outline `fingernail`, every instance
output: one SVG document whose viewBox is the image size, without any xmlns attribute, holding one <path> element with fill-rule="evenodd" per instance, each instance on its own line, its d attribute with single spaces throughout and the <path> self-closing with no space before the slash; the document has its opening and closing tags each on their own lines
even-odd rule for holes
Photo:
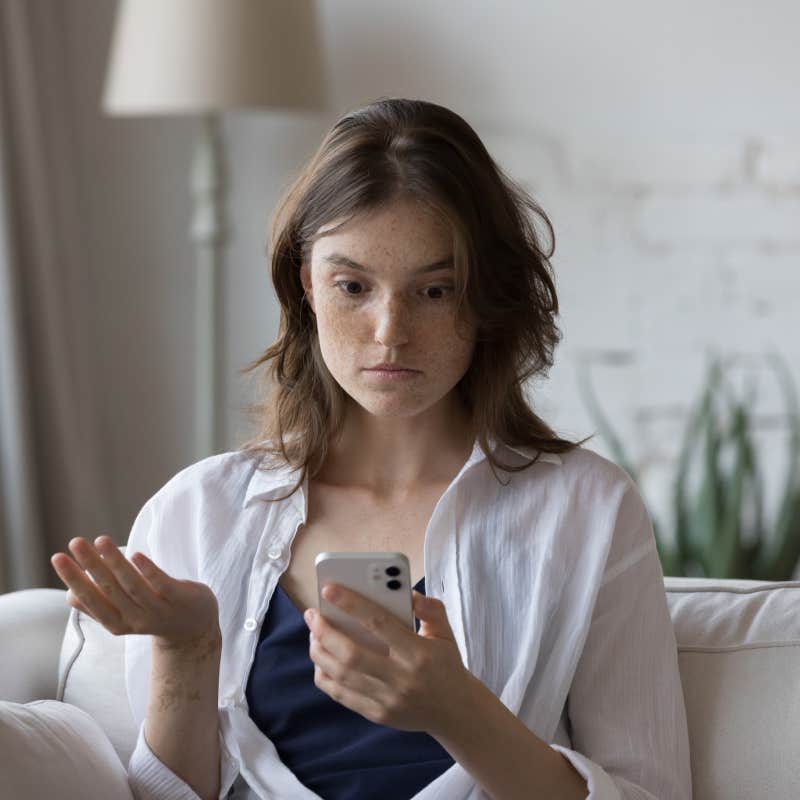
<svg viewBox="0 0 800 800">
<path fill-rule="evenodd" d="M 313 609 L 307 609 L 304 614 L 304 618 L 307 623 L 312 623 L 314 619 L 314 613 Z"/>
</svg>

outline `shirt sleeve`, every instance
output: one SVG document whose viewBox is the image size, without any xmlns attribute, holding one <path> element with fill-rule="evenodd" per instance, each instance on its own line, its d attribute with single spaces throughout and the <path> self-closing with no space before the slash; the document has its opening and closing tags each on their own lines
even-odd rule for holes
<svg viewBox="0 0 800 800">
<path fill-rule="evenodd" d="M 125 636 L 124 649 L 126 689 L 133 719 L 138 726 L 138 739 L 127 766 L 128 783 L 136 800 L 202 800 L 192 787 L 169 768 L 152 752 L 144 736 L 144 723 L 148 699 L 151 658 L 151 636 L 130 634 Z M 185 548 L 165 547 L 158 534 L 162 522 L 158 504 L 164 490 L 144 505 L 134 522 L 124 553 L 128 561 L 136 551 L 144 554 L 173 577 L 197 580 L 192 564 L 192 554 Z M 221 759 L 219 800 L 226 798 L 239 772 L 239 764 L 229 755 L 221 730 L 219 735 Z M 180 562 L 176 556 L 165 556 L 168 552 L 185 553 L 186 557 Z"/>
<path fill-rule="evenodd" d="M 615 522 L 614 538 L 597 598 L 589 631 L 567 698 L 573 748 L 550 744 L 586 779 L 590 800 L 691 800 L 692 792 L 687 718 L 678 662 L 677 644 L 665 593 L 662 570 L 650 518 L 636 486 L 631 482 L 622 498 Z"/>
<path fill-rule="evenodd" d="M 140 726 L 136 745 L 128 764 L 128 775 L 129 785 L 136 800 L 203 800 L 194 790 L 163 763 L 150 749 L 144 735 L 144 721 Z M 220 748 L 222 756 L 219 800 L 226 798 L 238 774 L 238 766 L 228 753 L 220 731 Z"/>
</svg>

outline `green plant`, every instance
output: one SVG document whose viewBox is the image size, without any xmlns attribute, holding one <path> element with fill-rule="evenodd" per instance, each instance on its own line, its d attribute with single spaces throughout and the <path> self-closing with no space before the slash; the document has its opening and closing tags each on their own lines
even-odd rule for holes
<svg viewBox="0 0 800 800">
<path fill-rule="evenodd" d="M 675 528 L 672 546 L 666 542 L 661 524 L 651 515 L 658 552 L 664 574 L 779 581 L 791 579 L 800 557 L 800 404 L 789 372 L 776 353 L 766 357 L 776 372 L 786 400 L 786 415 L 789 425 L 787 470 L 772 537 L 767 537 L 763 516 L 763 487 L 752 437 L 752 419 L 753 393 L 743 400 L 737 399 L 725 377 L 722 360 L 712 359 L 702 395 L 688 422 L 678 459 L 673 487 Z M 588 410 L 611 450 L 615 461 L 640 485 L 636 468 L 600 405 L 591 384 L 588 367 L 579 372 L 579 381 Z M 700 469 L 699 488 L 690 493 L 688 481 L 692 466 Z M 732 464 L 725 466 L 725 455 L 730 455 Z"/>
</svg>

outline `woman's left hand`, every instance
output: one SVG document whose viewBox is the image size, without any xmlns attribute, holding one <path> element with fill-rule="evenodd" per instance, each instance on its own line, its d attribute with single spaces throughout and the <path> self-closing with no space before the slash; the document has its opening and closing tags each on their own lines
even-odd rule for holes
<svg viewBox="0 0 800 800">
<path fill-rule="evenodd" d="M 409 628 L 382 607 L 362 595 L 332 582 L 323 588 L 323 597 L 354 617 L 375 636 L 385 642 L 389 649 L 388 655 L 383 655 L 356 642 L 321 616 L 317 609 L 307 609 L 304 616 L 310 631 L 310 656 L 315 665 L 314 684 L 336 701 L 376 723 L 404 730 L 421 730 L 433 735 L 445 733 L 448 728 L 447 709 L 464 708 L 476 680 L 464 666 L 442 601 L 413 591 L 413 612 L 421 621 L 419 633 Z M 328 593 L 334 586 L 340 595 L 333 601 Z"/>
</svg>

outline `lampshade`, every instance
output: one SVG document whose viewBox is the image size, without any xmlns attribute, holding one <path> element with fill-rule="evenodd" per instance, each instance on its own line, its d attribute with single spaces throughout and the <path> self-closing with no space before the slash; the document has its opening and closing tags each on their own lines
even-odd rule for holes
<svg viewBox="0 0 800 800">
<path fill-rule="evenodd" d="M 267 107 L 293 109 L 319 109 L 323 104 L 324 93 L 316 22 L 312 0 L 126 0 L 121 0 L 117 13 L 102 104 L 107 113 L 135 115 L 186 113 L 196 114 L 245 107 Z"/>
</svg>

